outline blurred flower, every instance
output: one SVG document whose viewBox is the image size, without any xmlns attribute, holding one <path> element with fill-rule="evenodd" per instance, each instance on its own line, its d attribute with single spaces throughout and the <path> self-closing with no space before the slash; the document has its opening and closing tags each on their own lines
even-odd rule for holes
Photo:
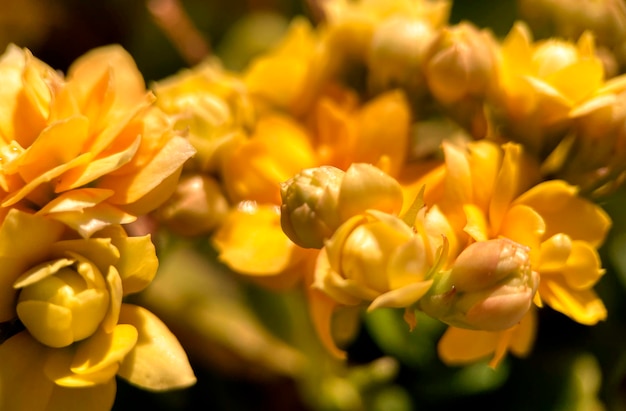
<svg viewBox="0 0 626 411">
<path fill-rule="evenodd" d="M 578 1 L 577 7 L 573 7 L 565 0 L 517 0 L 518 8 L 521 16 L 536 33 L 547 33 L 569 39 L 576 39 L 585 31 L 592 31 L 599 47 L 606 48 L 613 58 L 617 57 L 622 68 L 626 62 L 626 56 L 624 52 L 624 46 L 626 39 L 626 6 L 622 0 L 604 0 L 598 1 L 590 0 Z"/>
<path fill-rule="evenodd" d="M 502 331 L 518 323 L 530 308 L 538 283 L 538 274 L 531 271 L 529 249 L 508 239 L 502 238 L 473 243 L 464 249 L 454 263 L 450 271 L 435 274 L 433 286 L 427 294 L 419 302 L 419 308 L 430 316 L 457 327 L 489 331 Z"/>
<path fill-rule="evenodd" d="M 583 33 L 576 44 L 566 40 L 552 39 L 533 42 L 530 31 L 524 23 L 518 21 L 504 40 L 500 49 L 499 82 L 492 104 L 498 118 L 503 124 L 508 135 L 515 140 L 521 142 L 532 152 L 544 157 L 557 145 L 570 123 L 568 116 L 570 110 L 592 96 L 603 85 L 605 78 L 603 65 L 600 59 L 596 56 L 593 35 L 589 32 Z"/>
<path fill-rule="evenodd" d="M 183 236 L 196 236 L 212 232 L 222 221 L 229 210 L 230 205 L 224 195 L 218 182 L 213 178 L 207 175 L 188 173 L 181 177 L 175 191 L 169 199 L 153 213 L 155 218 L 173 232 Z"/>
<path fill-rule="evenodd" d="M 283 201 L 281 208 L 281 223 L 283 230 L 296 244 L 308 248 L 321 248 L 325 240 L 331 237 L 335 230 L 349 218 L 370 208 L 385 212 L 398 214 L 402 205 L 402 193 L 400 185 L 393 179 L 372 165 L 364 163 L 353 163 L 345 173 L 331 166 L 323 166 L 311 169 L 306 169 L 281 184 L 281 194 Z"/>
<path fill-rule="evenodd" d="M 445 108 L 445 112 L 465 127 L 474 137 L 479 138 L 485 137 L 487 133 L 487 120 L 483 107 L 487 95 L 492 92 L 495 83 L 497 43 L 490 32 L 486 30 L 480 30 L 470 23 L 464 22 L 457 25 L 442 28 L 429 46 L 424 57 L 424 71 L 429 90 L 437 101 Z"/>
<path fill-rule="evenodd" d="M 225 146 L 249 132 L 254 126 L 254 108 L 242 79 L 237 75 L 222 68 L 219 61 L 215 59 L 209 59 L 189 69 L 182 70 L 178 73 L 155 83 L 152 87 L 157 97 L 156 104 L 166 113 L 172 116 L 175 130 L 186 130 L 188 140 L 198 152 L 191 162 L 200 171 L 213 172 L 218 169 L 220 162 L 220 154 Z"/>
<path fill-rule="evenodd" d="M 277 205 L 281 204 L 280 189 L 280 184 L 303 169 L 317 166 L 317 160 L 307 132 L 298 122 L 291 118 L 277 113 L 260 117 L 250 138 L 238 140 L 224 155 L 221 167 L 221 173 L 225 190 L 230 200 L 235 204 L 241 201 L 254 201 L 264 204 L 273 204 Z"/>
<path fill-rule="evenodd" d="M 80 410 L 88 406 L 104 410 L 110 409 L 115 395 L 115 375 L 119 376 L 140 387 L 152 390 L 162 390 L 189 386 L 196 381 L 182 348 L 163 323 L 147 310 L 137 306 L 122 303 L 123 296 L 141 291 L 153 280 L 158 264 L 150 237 L 127 237 L 120 226 L 111 226 L 88 239 L 72 237 L 60 222 L 11 209 L 0 228 L 2 273 L 0 321 L 10 321 L 17 317 L 25 328 L 0 345 L 0 360 L 9 366 L 0 368 L 0 408 L 37 410 L 52 409 Z"/>
<path fill-rule="evenodd" d="M 183 163 L 195 152 L 189 143 L 171 129 L 170 120 L 161 112 L 151 107 L 154 97 L 145 90 L 143 79 L 131 57 L 120 46 L 109 46 L 93 50 L 77 60 L 70 68 L 66 79 L 28 52 L 11 45 L 0 59 L 0 75 L 5 85 L 0 93 L 4 103 L 0 109 L 0 134 L 2 138 L 2 167 L 0 175 L 0 187 L 4 193 L 2 205 L 5 214 L 8 207 L 16 207 L 51 216 L 69 225 L 85 237 L 110 224 L 127 223 L 155 208 L 172 193 Z"/>
<path fill-rule="evenodd" d="M 426 52 L 430 43 L 436 36 L 436 30 L 426 18 L 412 18 L 399 14 L 388 18 L 375 27 L 371 42 L 367 51 L 368 89 L 375 93 L 398 87 L 404 87 L 415 97 L 425 94 L 427 89 L 422 68 Z"/>
</svg>

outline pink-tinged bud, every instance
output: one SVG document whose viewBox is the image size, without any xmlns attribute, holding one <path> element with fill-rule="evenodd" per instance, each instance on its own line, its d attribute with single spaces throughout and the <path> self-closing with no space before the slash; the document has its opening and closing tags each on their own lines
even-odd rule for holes
<svg viewBox="0 0 626 411">
<path fill-rule="evenodd" d="M 283 230 L 293 242 L 304 248 L 322 248 L 325 240 L 331 237 L 337 228 L 348 219 L 369 209 L 374 209 L 390 213 L 398 213 L 402 205 L 402 191 L 398 182 L 374 166 L 364 163 L 355 163 L 350 166 L 346 172 L 331 166 L 323 166 L 304 170 L 281 184 L 281 225 Z"/>
<path fill-rule="evenodd" d="M 208 233 L 215 229 L 229 211 L 229 205 L 217 182 L 210 176 L 195 174 L 181 177 L 173 196 L 154 213 L 157 220 L 179 235 L 188 236 L 194 236 Z"/>
<path fill-rule="evenodd" d="M 419 305 L 420 309 L 429 315 L 455 327 L 489 331 L 500 331 L 511 327 L 519 322 L 529 309 L 538 285 L 539 275 L 531 270 L 529 248 L 507 239 L 503 238 L 473 243 L 467 247 L 458 257 L 451 270 L 435 274 L 433 286 L 427 295 L 420 300 Z"/>
</svg>

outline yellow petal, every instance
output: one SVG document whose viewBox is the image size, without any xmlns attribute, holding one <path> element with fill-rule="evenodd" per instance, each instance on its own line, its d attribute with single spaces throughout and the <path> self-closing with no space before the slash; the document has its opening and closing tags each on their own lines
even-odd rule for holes
<svg viewBox="0 0 626 411">
<path fill-rule="evenodd" d="M 16 411 L 46 411 L 54 386 L 53 382 L 46 377 L 43 372 L 43 364 L 49 349 L 36 341 L 25 331 L 15 335 L 0 345 L 0 392 L 0 409 Z"/>
<path fill-rule="evenodd" d="M 539 249 L 542 237 L 546 229 L 544 221 L 540 215 L 530 207 L 523 205 L 515 205 L 508 210 L 505 215 L 500 230 L 499 235 L 506 237 L 520 244 L 522 244 L 534 250 Z"/>
<path fill-rule="evenodd" d="M 43 260 L 50 253 L 50 247 L 60 236 L 64 227 L 59 223 L 12 209 L 7 215 L 0 228 L 0 265 L 2 269 L 0 273 L 0 321 L 8 321 L 15 317 L 16 291 L 13 287 L 13 283 L 24 271 Z"/>
<path fill-rule="evenodd" d="M 120 259 L 116 264 L 122 283 L 124 295 L 139 292 L 149 285 L 154 278 L 158 267 L 158 262 L 154 245 L 149 235 L 140 237 L 129 237 L 122 240 L 113 238 L 113 241 L 120 253 Z"/>
<path fill-rule="evenodd" d="M 167 141 L 167 142 L 154 156 L 147 164 L 129 174 L 119 175 L 106 175 L 100 178 L 96 185 L 99 188 L 112 189 L 115 194 L 108 200 L 114 204 L 126 204 L 135 202 L 155 188 L 181 167 L 183 163 L 195 153 L 195 150 L 185 138 L 175 136 Z M 117 171 L 121 172 L 126 168 L 123 167 Z M 125 165 L 129 167 L 132 163 Z"/>
<path fill-rule="evenodd" d="M 88 374 L 76 374 L 71 371 L 71 365 L 75 354 L 75 350 L 73 346 L 70 347 L 59 348 L 49 351 L 43 366 L 46 377 L 60 387 L 65 387 L 73 389 L 80 389 L 92 387 L 112 381 L 119 367 L 119 363 L 114 363 Z"/>
<path fill-rule="evenodd" d="M 551 180 L 539 184 L 527 191 L 516 199 L 514 203 L 528 205 L 541 215 L 546 224 L 546 236 L 550 237 L 559 233 L 567 234 L 574 240 L 581 240 L 588 241 L 592 246 L 597 247 L 602 243 L 611 225 L 611 220 L 607 213 L 597 205 L 583 198 L 578 197 L 576 188 L 560 180 Z"/>
<path fill-rule="evenodd" d="M 601 266 L 601 262 L 597 250 L 586 242 L 582 241 L 574 241 L 572 245 L 572 250 L 564 268 L 563 273 L 565 280 L 570 287 L 577 289 L 583 289 L 592 287 L 600 278 L 605 273 Z"/>
<path fill-rule="evenodd" d="M 268 276 L 277 275 L 284 271 L 293 263 L 292 259 L 297 256 L 296 247 L 281 229 L 279 212 L 276 207 L 268 206 L 251 207 L 248 211 L 234 210 L 227 216 L 222 225 L 213 236 L 213 242 L 219 252 L 219 259 L 235 271 L 249 275 L 260 276 Z"/>
<path fill-rule="evenodd" d="M 62 222 L 69 227 L 75 230 L 84 238 L 88 238 L 98 231 L 111 225 L 118 224 L 127 224 L 135 221 L 136 217 L 115 206 L 105 203 L 99 203 L 94 206 L 79 210 L 50 213 L 47 215 L 53 219 Z"/>
<path fill-rule="evenodd" d="M 527 356 L 530 352 L 533 346 L 536 337 L 537 329 L 537 314 L 535 309 L 530 309 L 517 326 L 513 327 L 512 335 L 509 347 L 510 351 L 515 355 L 522 358 Z"/>
<path fill-rule="evenodd" d="M 87 208 L 93 207 L 109 198 L 114 193 L 110 190 L 91 188 L 82 188 L 61 194 L 51 201 L 38 211 L 39 214 L 62 213 L 60 212 L 82 211 Z"/>
<path fill-rule="evenodd" d="M 333 314 L 337 305 L 336 301 L 325 294 L 323 292 L 312 287 L 308 287 L 307 291 L 309 312 L 318 337 L 323 346 L 328 350 L 330 354 L 337 358 L 342 359 L 346 358 L 346 352 L 338 348 L 332 335 L 332 322 Z"/>
<path fill-rule="evenodd" d="M 551 273 L 562 271 L 571 253 L 572 247 L 572 242 L 569 236 L 561 233 L 553 236 L 541 244 L 540 251 L 539 269 L 542 275 L 547 275 Z"/>
<path fill-rule="evenodd" d="M 367 310 L 370 311 L 380 307 L 399 308 L 405 308 L 410 306 L 415 303 L 428 292 L 432 284 L 433 280 L 427 280 L 410 284 L 405 286 L 382 294 L 375 298 L 369 306 Z"/>
<path fill-rule="evenodd" d="M 23 154 L 19 161 L 19 172 L 25 181 L 29 181 L 60 165 L 64 164 L 72 160 L 81 153 L 84 143 L 88 137 L 88 120 L 84 117 L 78 116 L 59 121 L 52 124 L 41 132 L 37 139 L 33 143 Z"/>
<path fill-rule="evenodd" d="M 552 276 L 540 282 L 538 292 L 544 302 L 554 309 L 568 316 L 579 323 L 587 325 L 593 325 L 602 320 L 606 319 L 607 313 L 606 309 L 601 299 L 591 290 L 579 290 L 573 289 L 567 285 L 563 279 L 559 278 L 554 278 Z"/>
<path fill-rule="evenodd" d="M 67 267 L 73 264 L 74 260 L 63 258 L 55 260 L 49 261 L 38 265 L 30 269 L 15 280 L 13 287 L 17 289 L 25 287 L 41 280 L 49 276 L 54 274 L 63 267 Z"/>
<path fill-rule="evenodd" d="M 510 204 L 517 195 L 519 190 L 520 160 L 522 153 L 522 149 L 520 145 L 511 143 L 504 144 L 504 155 L 500 169 L 493 190 L 493 196 L 489 205 L 489 221 L 494 232 L 499 232 L 504 216 L 509 208 Z"/>
<path fill-rule="evenodd" d="M 119 322 L 123 324 L 131 324 L 137 329 L 139 338 L 132 351 L 124 358 L 118 374 L 133 384 L 143 388 L 156 391 L 187 387 L 196 383 L 196 378 L 188 361 L 187 356 L 177 339 L 161 321 L 153 314 L 138 306 L 123 304 Z"/>
<path fill-rule="evenodd" d="M 462 229 L 476 241 L 485 241 L 489 239 L 489 235 L 485 213 L 483 211 L 473 204 L 464 204 L 463 207 L 464 213 L 467 221 L 465 227 Z"/>
<path fill-rule="evenodd" d="M 71 364 L 71 371 L 77 374 L 86 375 L 107 369 L 111 365 L 120 363 L 125 357 L 135 346 L 138 342 L 138 331 L 134 326 L 126 324 L 118 324 L 111 333 L 100 331 L 96 332 L 88 339 L 79 343 L 75 354 Z"/>
<path fill-rule="evenodd" d="M 495 351 L 500 332 L 478 331 L 453 327 L 449 327 L 440 340 L 437 347 L 438 353 L 443 362 L 449 365 L 463 365 L 483 359 Z"/>
<path fill-rule="evenodd" d="M 57 193 L 72 189 L 85 185 L 94 181 L 100 177 L 118 169 L 131 161 L 131 160 L 138 150 L 141 140 L 139 136 L 127 147 L 110 155 L 95 159 L 88 163 L 79 167 L 70 170 L 61 177 L 54 187 Z"/>
<path fill-rule="evenodd" d="M 108 334 L 113 332 L 118 322 L 121 305 L 123 296 L 122 283 L 116 268 L 112 266 L 108 268 L 106 276 L 107 289 L 109 293 L 109 308 L 102 322 L 102 327 Z"/>
<path fill-rule="evenodd" d="M 73 388 L 68 388 L 55 385 L 47 405 L 46 411 L 81 411 L 85 410 L 94 411 L 110 411 L 114 404 L 116 392 L 116 382 L 114 378 L 107 381 L 107 382 L 89 387 Z"/>
</svg>

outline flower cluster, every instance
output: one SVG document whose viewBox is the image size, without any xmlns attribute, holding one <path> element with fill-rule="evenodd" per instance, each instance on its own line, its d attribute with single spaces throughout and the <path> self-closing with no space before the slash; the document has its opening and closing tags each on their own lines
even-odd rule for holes
<svg viewBox="0 0 626 411">
<path fill-rule="evenodd" d="M 124 226 L 163 204 L 175 189 L 184 164 L 196 151 L 186 138 L 174 129 L 172 119 L 154 105 L 154 95 L 145 89 L 143 78 L 130 55 L 118 45 L 96 49 L 79 58 L 63 76 L 27 51 L 11 44 L 0 58 L 1 91 L 0 126 L 0 299 L 0 362 L 0 409 L 49 410 L 110 409 L 115 399 L 116 375 L 144 389 L 159 390 L 187 387 L 196 381 L 183 348 L 162 321 L 146 309 L 123 301 L 126 296 L 146 289 L 156 274 L 158 262 L 150 236 L 129 236 Z"/>
<path fill-rule="evenodd" d="M 530 352 L 535 336 L 537 310 L 546 306 L 589 326 L 607 318 L 605 306 L 593 289 L 604 272 L 598 253 L 612 222 L 593 199 L 618 187 L 623 173 L 623 103 L 625 77 L 612 77 L 596 50 L 592 33 L 584 31 L 576 42 L 565 39 L 533 40 L 530 29 L 521 21 L 502 39 L 467 22 L 448 25 L 449 1 L 331 1 L 323 2 L 323 20 L 315 26 L 302 18 L 294 19 L 279 45 L 255 58 L 240 74 L 226 71 L 213 60 L 173 76 L 154 86 L 163 108 L 190 129 L 193 143 L 203 157 L 186 172 L 217 183 L 211 192 L 198 188 L 193 194 L 200 202 L 178 200 L 176 210 L 198 218 L 183 222 L 158 210 L 163 222 L 191 235 L 208 234 L 222 264 L 273 291 L 300 285 L 306 290 L 310 313 L 321 340 L 334 355 L 343 356 L 331 332 L 336 311 L 341 307 L 402 308 L 409 326 L 414 327 L 418 311 L 450 326 L 439 342 L 440 359 L 451 364 L 473 362 L 489 356 L 493 367 L 509 352 L 522 357 Z M 207 213 L 218 201 L 225 218 L 204 226 Z"/>
</svg>

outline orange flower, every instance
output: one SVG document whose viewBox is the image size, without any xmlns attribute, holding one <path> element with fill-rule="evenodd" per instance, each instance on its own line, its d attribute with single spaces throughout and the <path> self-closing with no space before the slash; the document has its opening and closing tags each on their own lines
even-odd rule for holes
<svg viewBox="0 0 626 411">
<path fill-rule="evenodd" d="M 10 206 L 57 218 L 87 237 L 107 225 L 132 222 L 137 215 L 145 214 L 167 199 L 173 190 L 183 164 L 195 151 L 187 141 L 172 130 L 170 119 L 152 106 L 155 97 L 145 90 L 143 79 L 131 57 L 119 46 L 109 46 L 94 50 L 79 58 L 70 68 L 66 79 L 28 52 L 11 45 L 0 59 L 0 75 L 3 85 L 0 95 L 4 103 L 0 109 L 0 150 L 2 161 L 0 180 L 3 215 Z"/>
</svg>

